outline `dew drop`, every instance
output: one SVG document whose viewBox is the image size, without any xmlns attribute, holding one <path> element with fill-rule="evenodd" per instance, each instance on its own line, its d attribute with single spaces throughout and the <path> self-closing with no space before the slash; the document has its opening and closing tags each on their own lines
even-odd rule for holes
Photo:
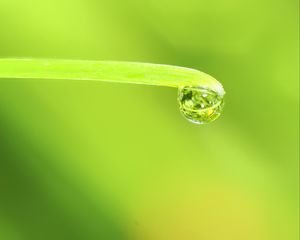
<svg viewBox="0 0 300 240">
<path fill-rule="evenodd" d="M 224 105 L 223 96 L 211 90 L 204 88 L 192 86 L 179 87 L 178 97 L 179 107 L 181 112 L 186 119 L 194 123 L 198 124 L 202 124 L 209 123 L 217 119 L 221 114 Z"/>
</svg>

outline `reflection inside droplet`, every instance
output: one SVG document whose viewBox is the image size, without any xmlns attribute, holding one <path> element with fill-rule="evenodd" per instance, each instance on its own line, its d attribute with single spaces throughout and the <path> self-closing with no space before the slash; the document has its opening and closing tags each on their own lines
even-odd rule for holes
<svg viewBox="0 0 300 240">
<path fill-rule="evenodd" d="M 209 123 L 217 119 L 221 114 L 224 105 L 223 96 L 211 90 L 199 87 L 192 86 L 190 87 L 187 86 L 179 88 L 178 96 L 178 100 L 181 113 L 190 121 L 197 124 L 202 124 Z"/>
</svg>

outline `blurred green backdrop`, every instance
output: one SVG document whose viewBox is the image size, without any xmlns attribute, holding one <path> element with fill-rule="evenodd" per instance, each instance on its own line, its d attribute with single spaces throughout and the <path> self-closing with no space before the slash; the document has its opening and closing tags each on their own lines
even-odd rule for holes
<svg viewBox="0 0 300 240">
<path fill-rule="evenodd" d="M 196 68 L 212 75 L 222 82 L 227 92 L 224 115 L 213 124 L 203 126 L 193 125 L 180 116 L 176 100 L 177 94 L 175 89 L 158 87 L 92 82 L 45 80 L 0 80 L 0 240 L 83 239 L 126 240 L 298 240 L 298 146 L 299 142 L 298 77 L 298 0 L 117 0 L 0 0 L 0 57 L 31 57 L 136 61 L 171 64 Z"/>
</svg>

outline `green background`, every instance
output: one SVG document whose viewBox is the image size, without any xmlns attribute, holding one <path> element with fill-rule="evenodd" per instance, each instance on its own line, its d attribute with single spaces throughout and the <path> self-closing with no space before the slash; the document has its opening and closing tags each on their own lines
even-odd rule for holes
<svg viewBox="0 0 300 240">
<path fill-rule="evenodd" d="M 161 87 L 79 81 L 0 79 L 0 239 L 9 240 L 91 240 L 296 240 L 298 235 L 298 145 L 299 141 L 298 78 L 298 0 L 74 0 L 0 0 L 0 57 L 30 57 L 137 61 L 170 64 L 196 68 L 212 75 L 222 82 L 227 93 L 224 114 L 214 123 L 201 126 L 190 123 L 181 116 L 178 109 L 176 89 Z"/>
</svg>

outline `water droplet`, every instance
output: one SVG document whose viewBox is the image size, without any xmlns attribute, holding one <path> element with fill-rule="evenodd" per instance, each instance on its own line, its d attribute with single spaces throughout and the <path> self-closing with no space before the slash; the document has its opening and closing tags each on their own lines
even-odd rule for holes
<svg viewBox="0 0 300 240">
<path fill-rule="evenodd" d="M 224 105 L 223 96 L 211 90 L 199 87 L 191 86 L 191 87 L 188 86 L 184 87 L 180 87 L 178 94 L 178 99 L 180 110 L 184 117 L 190 121 L 197 124 L 202 124 L 209 123 L 217 119 L 221 114 Z"/>
</svg>

